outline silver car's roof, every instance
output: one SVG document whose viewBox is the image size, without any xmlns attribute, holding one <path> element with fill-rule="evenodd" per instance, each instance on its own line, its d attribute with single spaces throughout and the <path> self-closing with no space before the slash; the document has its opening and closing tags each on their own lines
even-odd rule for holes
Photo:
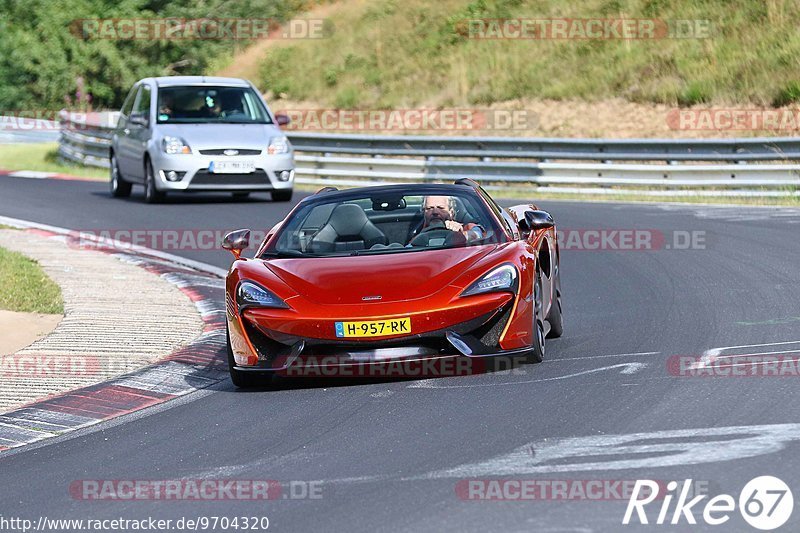
<svg viewBox="0 0 800 533">
<path fill-rule="evenodd" d="M 202 76 L 165 76 L 159 77 L 151 78 L 159 87 L 189 85 L 221 85 L 247 87 L 249 86 L 248 82 L 244 79 L 224 77 Z"/>
</svg>

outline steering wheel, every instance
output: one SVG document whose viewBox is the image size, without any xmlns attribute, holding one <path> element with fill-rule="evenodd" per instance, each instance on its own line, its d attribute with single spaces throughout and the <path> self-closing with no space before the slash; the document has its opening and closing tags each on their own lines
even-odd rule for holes
<svg viewBox="0 0 800 533">
<path fill-rule="evenodd" d="M 411 240 L 409 244 L 414 247 L 422 247 L 431 246 L 430 243 L 433 240 L 443 239 L 443 245 L 450 246 L 458 246 L 466 244 L 466 239 L 462 233 L 451 230 L 446 227 L 444 221 L 434 219 L 428 227 L 423 229 L 420 233 Z"/>
</svg>

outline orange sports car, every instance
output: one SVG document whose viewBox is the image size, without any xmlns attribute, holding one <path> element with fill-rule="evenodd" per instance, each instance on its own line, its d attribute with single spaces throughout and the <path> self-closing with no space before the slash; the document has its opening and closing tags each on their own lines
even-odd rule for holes
<svg viewBox="0 0 800 533">
<path fill-rule="evenodd" d="M 228 233 L 222 245 L 236 256 L 226 280 L 228 357 L 232 381 L 239 388 L 264 384 L 268 375 L 325 376 L 360 376 L 377 367 L 441 369 L 430 362 L 490 360 L 500 355 L 540 363 L 545 353 L 545 338 L 562 335 L 562 314 L 558 247 L 553 217 L 529 204 L 502 209 L 476 182 L 464 178 L 452 184 L 391 185 L 338 190 L 329 186 L 301 200 L 287 217 L 270 230 L 252 259 L 240 255 L 249 245 L 249 229 Z"/>
</svg>

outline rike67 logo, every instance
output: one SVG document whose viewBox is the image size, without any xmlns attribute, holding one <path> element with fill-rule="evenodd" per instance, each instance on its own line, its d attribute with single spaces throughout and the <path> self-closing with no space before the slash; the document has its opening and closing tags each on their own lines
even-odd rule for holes
<svg viewBox="0 0 800 533">
<path fill-rule="evenodd" d="M 737 503 L 733 496 L 726 494 L 717 495 L 704 502 L 708 495 L 702 494 L 689 498 L 692 493 L 692 479 L 686 479 L 681 486 L 677 481 L 672 481 L 667 484 L 667 494 L 648 511 L 654 512 L 660 506 L 657 517 L 653 523 L 658 525 L 699 524 L 695 512 L 701 516 L 702 523 L 713 526 L 725 524 L 737 508 L 743 519 L 752 527 L 761 530 L 773 530 L 785 524 L 792 514 L 794 502 L 791 490 L 781 479 L 771 476 L 760 476 L 749 481 L 740 492 Z M 622 523 L 626 525 L 636 522 L 634 515 L 640 524 L 649 524 L 653 517 L 648 518 L 645 507 L 654 502 L 659 495 L 659 483 L 651 480 L 637 480 L 627 506 Z"/>
</svg>

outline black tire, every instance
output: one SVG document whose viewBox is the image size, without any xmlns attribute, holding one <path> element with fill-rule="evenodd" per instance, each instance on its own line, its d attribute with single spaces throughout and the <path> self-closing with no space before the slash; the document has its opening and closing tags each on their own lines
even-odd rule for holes
<svg viewBox="0 0 800 533">
<path fill-rule="evenodd" d="M 541 273 L 537 268 L 534 289 L 534 296 L 533 300 L 534 304 L 533 317 L 533 342 L 531 348 L 527 353 L 524 361 L 529 364 L 540 363 L 543 361 L 545 352 L 545 343 L 544 324 L 542 315 L 543 311 Z"/>
<path fill-rule="evenodd" d="M 235 200 L 243 200 L 249 198 L 250 194 L 249 192 L 236 192 L 231 194 Z"/>
<path fill-rule="evenodd" d="M 124 179 L 120 171 L 117 159 L 113 151 L 110 158 L 110 190 L 112 197 L 119 198 L 130 197 L 132 189 L 132 184 Z"/>
<path fill-rule="evenodd" d="M 166 198 L 166 193 L 158 190 L 156 186 L 155 176 L 152 164 L 149 159 L 146 159 L 144 167 L 145 173 L 145 202 L 149 204 L 161 203 Z"/>
<path fill-rule="evenodd" d="M 557 269 L 556 272 L 554 293 L 555 298 L 547 317 L 547 320 L 550 325 L 550 330 L 547 336 L 549 338 L 559 338 L 563 333 L 563 313 L 560 278 L 560 274 Z"/>
<path fill-rule="evenodd" d="M 272 201 L 277 202 L 287 202 L 291 200 L 293 192 L 293 189 L 287 189 L 283 190 L 276 190 L 271 192 L 271 197 Z"/>
<path fill-rule="evenodd" d="M 227 351 L 227 356 L 230 376 L 231 380 L 235 387 L 244 389 L 248 388 L 265 387 L 272 385 L 272 376 L 265 376 L 255 372 L 238 371 L 235 367 L 235 362 L 231 346 L 229 335 L 226 329 Z"/>
</svg>

